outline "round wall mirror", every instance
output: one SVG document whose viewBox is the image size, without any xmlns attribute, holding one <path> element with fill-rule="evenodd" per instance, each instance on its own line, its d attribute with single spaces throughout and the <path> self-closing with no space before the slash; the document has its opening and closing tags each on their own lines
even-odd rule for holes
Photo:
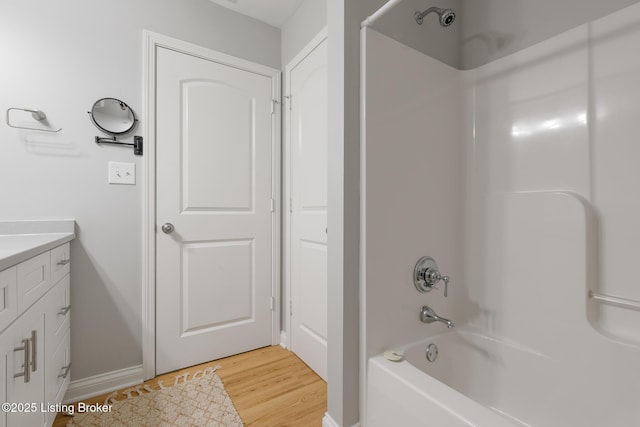
<svg viewBox="0 0 640 427">
<path fill-rule="evenodd" d="M 90 112 L 90 116 L 93 123 L 102 131 L 111 135 L 120 135 L 125 134 L 133 130 L 136 124 L 137 120 L 133 111 L 126 103 L 114 98 L 102 98 L 95 102 Z"/>
</svg>

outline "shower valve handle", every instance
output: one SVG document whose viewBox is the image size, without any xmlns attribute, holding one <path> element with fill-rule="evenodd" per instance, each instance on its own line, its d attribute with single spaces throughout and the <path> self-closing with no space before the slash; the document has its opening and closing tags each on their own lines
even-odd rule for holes
<svg viewBox="0 0 640 427">
<path fill-rule="evenodd" d="M 425 272 L 425 282 L 429 284 L 432 288 L 438 289 L 437 285 L 440 281 L 444 281 L 444 297 L 448 297 L 448 285 L 450 280 L 449 276 L 442 276 L 437 270 L 428 268 Z"/>
<path fill-rule="evenodd" d="M 441 275 L 434 260 L 429 257 L 422 257 L 415 266 L 414 273 L 414 284 L 420 292 L 427 292 L 434 288 L 438 290 L 437 285 L 440 281 L 443 281 L 445 285 L 444 292 L 444 296 L 448 297 L 448 285 L 450 281 L 449 276 Z"/>
</svg>

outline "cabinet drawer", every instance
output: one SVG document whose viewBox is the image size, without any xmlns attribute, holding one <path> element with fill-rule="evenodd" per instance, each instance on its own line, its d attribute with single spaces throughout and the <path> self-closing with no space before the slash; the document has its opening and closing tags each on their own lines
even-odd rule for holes
<svg viewBox="0 0 640 427">
<path fill-rule="evenodd" d="M 54 287 L 46 297 L 46 327 L 46 344 L 47 348 L 56 348 L 59 344 L 64 336 L 70 325 L 70 276 L 67 275 L 57 284 Z"/>
<path fill-rule="evenodd" d="M 0 332 L 6 328 L 17 316 L 18 311 L 17 304 L 17 269 L 15 266 L 0 272 Z"/>
<path fill-rule="evenodd" d="M 50 253 L 46 252 L 21 263 L 17 267 L 17 291 L 18 313 L 22 313 L 25 310 L 41 297 L 49 288 L 51 284 L 50 257 Z"/>
<path fill-rule="evenodd" d="M 71 244 L 67 243 L 62 245 L 51 250 L 51 263 L 52 279 L 52 283 L 56 283 L 70 271 L 70 245 Z"/>
</svg>

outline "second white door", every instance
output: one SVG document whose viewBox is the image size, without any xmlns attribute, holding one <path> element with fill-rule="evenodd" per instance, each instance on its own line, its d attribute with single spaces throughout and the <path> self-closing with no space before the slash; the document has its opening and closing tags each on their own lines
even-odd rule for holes
<svg viewBox="0 0 640 427">
<path fill-rule="evenodd" d="M 300 358 L 325 380 L 327 375 L 327 235 L 327 177 L 327 45 L 325 35 L 320 35 L 303 53 L 286 68 L 289 93 L 288 130 L 288 148 L 289 158 L 287 187 L 290 195 L 289 236 L 290 318 L 290 347 Z"/>
<path fill-rule="evenodd" d="M 230 64 L 212 58 L 193 55 L 157 46 L 156 55 L 156 274 L 156 370 L 158 374 L 271 344 L 273 340 L 274 314 L 275 218 L 277 183 L 274 172 L 277 155 L 274 127 L 278 125 L 273 104 L 277 97 L 279 72 L 240 60 Z"/>
</svg>

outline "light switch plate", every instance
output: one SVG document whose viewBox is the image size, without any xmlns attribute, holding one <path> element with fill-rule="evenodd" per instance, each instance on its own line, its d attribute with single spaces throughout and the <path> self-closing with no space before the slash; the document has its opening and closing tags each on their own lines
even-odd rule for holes
<svg viewBox="0 0 640 427">
<path fill-rule="evenodd" d="M 113 184 L 135 185 L 135 163 L 111 162 L 111 160 L 108 164 L 108 183 Z"/>
</svg>

